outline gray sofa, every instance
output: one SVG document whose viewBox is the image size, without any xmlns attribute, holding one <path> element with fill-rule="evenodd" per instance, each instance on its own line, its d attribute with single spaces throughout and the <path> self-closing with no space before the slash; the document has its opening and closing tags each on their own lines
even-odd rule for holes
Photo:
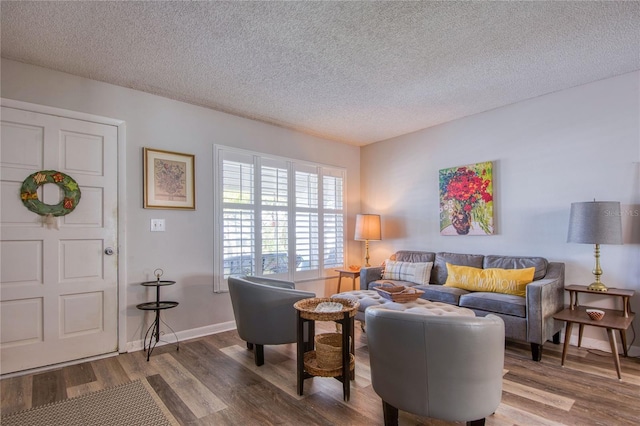
<svg viewBox="0 0 640 426">
<path fill-rule="evenodd" d="M 397 285 L 413 286 L 425 292 L 421 297 L 428 300 L 442 302 L 471 309 L 479 316 L 494 314 L 502 318 L 505 324 L 505 338 L 531 343 L 532 360 L 540 362 L 542 355 L 542 346 L 548 339 L 559 344 L 562 322 L 553 319 L 553 315 L 564 309 L 564 284 L 565 268 L 564 263 L 550 262 L 541 257 L 527 257 L 465 254 L 441 252 L 407 251 L 398 251 L 394 256 L 396 261 L 407 262 L 433 262 L 429 285 L 418 285 L 403 281 L 391 281 Z M 447 277 L 446 263 L 479 268 L 494 268 L 515 269 L 535 267 L 534 281 L 526 286 L 526 297 L 498 293 L 474 292 L 452 287 L 444 287 Z M 361 268 L 360 283 L 361 289 L 373 289 L 391 280 L 382 280 L 382 266 L 366 267 Z"/>
</svg>

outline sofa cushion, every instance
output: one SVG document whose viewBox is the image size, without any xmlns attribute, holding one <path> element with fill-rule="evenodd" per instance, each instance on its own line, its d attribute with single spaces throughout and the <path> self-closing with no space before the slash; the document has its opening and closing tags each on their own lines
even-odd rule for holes
<svg viewBox="0 0 640 426">
<path fill-rule="evenodd" d="M 524 269 L 507 269 L 493 268 L 485 269 L 454 265 L 447 263 L 448 277 L 444 286 L 460 288 L 471 291 L 482 291 L 518 295 L 516 296 L 526 297 L 526 285 L 532 282 L 535 270 L 533 267 Z"/>
<path fill-rule="evenodd" d="M 433 264 L 432 262 L 404 262 L 400 261 L 386 260 L 382 280 L 395 280 L 408 281 L 417 284 L 427 285 L 429 282 L 430 275 Z"/>
<path fill-rule="evenodd" d="M 435 258 L 435 253 L 431 252 L 402 250 L 396 252 L 392 260 L 407 262 L 434 262 Z"/>
<path fill-rule="evenodd" d="M 459 300 L 461 296 L 469 293 L 469 291 L 462 289 L 451 287 L 446 287 L 439 285 L 418 285 L 414 287 L 425 292 L 420 297 L 431 301 L 447 303 L 454 305 L 459 305 Z"/>
<path fill-rule="evenodd" d="M 533 281 L 544 278 L 547 272 L 548 262 L 545 258 L 539 257 L 524 257 L 510 256 L 488 255 L 484 257 L 483 268 L 522 269 L 531 267 L 535 267 L 535 271 Z"/>
<path fill-rule="evenodd" d="M 526 299 L 523 297 L 498 293 L 476 292 L 471 292 L 460 297 L 459 306 L 482 311 L 526 318 Z"/>
<path fill-rule="evenodd" d="M 435 284 L 443 284 L 446 282 L 448 273 L 446 266 L 446 262 L 455 265 L 468 266 L 478 268 L 482 268 L 484 256 L 482 255 L 462 254 L 454 253 L 440 252 L 435 255 L 434 265 L 432 270 L 430 283 Z"/>
</svg>

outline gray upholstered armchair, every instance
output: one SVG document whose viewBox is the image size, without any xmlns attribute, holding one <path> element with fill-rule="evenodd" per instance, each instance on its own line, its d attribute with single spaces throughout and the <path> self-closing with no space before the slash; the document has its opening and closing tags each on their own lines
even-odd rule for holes
<svg viewBox="0 0 640 426">
<path fill-rule="evenodd" d="M 376 393 L 382 398 L 385 425 L 398 425 L 398 409 L 422 416 L 451 421 L 465 421 L 469 425 L 484 425 L 485 417 L 494 413 L 501 401 L 504 358 L 504 323 L 501 318 L 491 314 L 483 317 L 443 316 L 428 316 L 402 311 L 393 311 L 372 307 L 366 310 L 367 335 L 370 357 L 372 385 Z"/>
<path fill-rule="evenodd" d="M 292 306 L 296 302 L 306 298 L 315 297 L 314 293 L 296 290 L 293 282 L 250 276 L 232 276 L 228 278 L 229 290 L 238 333 L 241 339 L 246 340 L 248 349 L 253 349 L 255 344 L 254 358 L 257 366 L 264 365 L 264 345 L 274 345 L 296 342 L 297 330 L 296 309 Z"/>
</svg>

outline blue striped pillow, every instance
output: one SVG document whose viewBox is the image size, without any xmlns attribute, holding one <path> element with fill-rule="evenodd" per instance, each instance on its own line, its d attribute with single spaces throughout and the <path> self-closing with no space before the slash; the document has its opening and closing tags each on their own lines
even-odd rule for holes
<svg viewBox="0 0 640 426">
<path fill-rule="evenodd" d="M 422 263 L 414 262 L 406 262 L 386 260 L 384 273 L 382 278 L 388 280 L 393 280 L 406 281 L 417 284 L 424 285 L 428 285 L 433 262 L 426 262 Z"/>
</svg>

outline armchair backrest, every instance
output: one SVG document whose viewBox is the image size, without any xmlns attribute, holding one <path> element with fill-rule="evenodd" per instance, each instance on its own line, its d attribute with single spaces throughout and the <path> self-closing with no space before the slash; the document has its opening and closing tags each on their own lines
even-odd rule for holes
<svg viewBox="0 0 640 426">
<path fill-rule="evenodd" d="M 295 289 L 292 282 L 271 279 L 261 277 L 239 276 L 232 276 L 228 278 L 229 290 L 238 333 L 241 339 L 254 344 L 265 345 L 292 343 L 296 341 L 296 311 L 292 304 L 306 298 L 316 297 L 314 293 Z"/>
<path fill-rule="evenodd" d="M 504 321 L 493 314 L 485 317 L 429 316 L 399 311 L 371 308 L 366 311 L 367 334 L 370 357 L 372 384 L 375 391 L 384 401 L 401 410 L 424 416 L 451 421 L 466 421 L 480 419 L 492 414 L 500 403 L 502 394 L 502 378 L 504 362 Z"/>
<path fill-rule="evenodd" d="M 295 289 L 295 283 L 290 281 L 282 280 L 275 279 L 271 278 L 256 276 L 249 276 L 244 275 L 240 276 L 233 276 L 230 278 L 247 281 L 253 283 L 266 285 L 274 287 L 293 289 Z"/>
</svg>

